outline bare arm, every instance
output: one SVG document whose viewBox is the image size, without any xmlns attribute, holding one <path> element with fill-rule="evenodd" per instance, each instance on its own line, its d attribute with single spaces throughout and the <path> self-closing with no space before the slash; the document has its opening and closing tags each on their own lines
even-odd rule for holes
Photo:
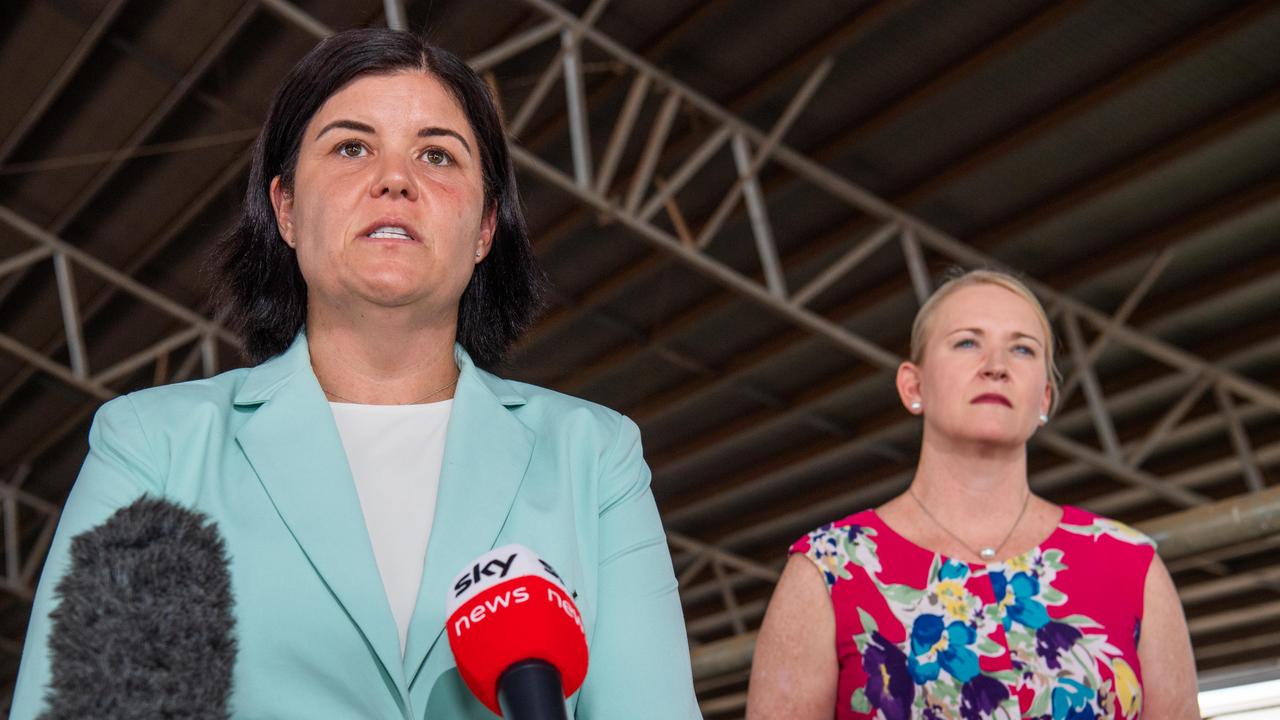
<svg viewBox="0 0 1280 720">
<path fill-rule="evenodd" d="M 835 616 L 826 585 L 817 568 L 805 556 L 793 555 L 789 560 L 770 601 L 756 645 L 748 691 L 747 720 L 762 720 L 785 717 L 791 720 L 829 720 L 835 713 L 838 666 L 835 645 Z"/>
<path fill-rule="evenodd" d="M 1179 598 L 1168 571 L 1157 555 L 1152 561 L 1145 580 L 1144 599 L 1144 612 L 1138 649 L 1139 660 L 1141 664 L 1144 689 L 1143 715 L 1150 718 L 1191 719 L 1199 718 L 1196 672 L 1188 630 Z"/>
</svg>

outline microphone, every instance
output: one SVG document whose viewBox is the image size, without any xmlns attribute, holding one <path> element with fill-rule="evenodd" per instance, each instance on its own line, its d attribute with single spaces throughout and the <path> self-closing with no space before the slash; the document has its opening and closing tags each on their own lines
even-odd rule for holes
<svg viewBox="0 0 1280 720">
<path fill-rule="evenodd" d="M 588 662 L 588 651 L 581 617 L 561 578 L 550 565 L 526 547 L 512 543 L 483 554 L 459 575 L 449 594 L 447 604 L 449 642 L 461 676 L 469 689 L 489 710 L 509 720 L 567 720 L 565 698 L 577 690 L 585 678 Z"/>
<path fill-rule="evenodd" d="M 57 605 L 50 615 L 49 647 L 51 678 L 43 720 L 177 718 L 192 720 L 226 720 L 236 648 L 230 576 L 223 540 L 212 522 L 204 515 L 167 501 L 144 496 L 71 540 L 70 567 L 56 587 Z"/>
</svg>

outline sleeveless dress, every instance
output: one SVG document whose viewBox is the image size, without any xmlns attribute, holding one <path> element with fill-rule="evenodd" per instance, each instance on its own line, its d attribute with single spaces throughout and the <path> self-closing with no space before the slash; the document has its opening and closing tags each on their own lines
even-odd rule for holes
<svg viewBox="0 0 1280 720">
<path fill-rule="evenodd" d="M 1146 573 L 1155 551 L 1151 539 L 1120 523 L 1068 506 L 1058 526 L 1043 543 L 1023 554 L 1001 562 L 983 564 L 951 559 L 913 544 L 887 526 L 872 509 L 816 529 L 792 545 L 789 552 L 805 554 L 822 572 L 833 601 L 839 669 L 836 718 L 932 719 L 1027 718 L 1063 720 L 1139 718 L 1142 704 L 1141 670 L 1137 654 Z"/>
</svg>

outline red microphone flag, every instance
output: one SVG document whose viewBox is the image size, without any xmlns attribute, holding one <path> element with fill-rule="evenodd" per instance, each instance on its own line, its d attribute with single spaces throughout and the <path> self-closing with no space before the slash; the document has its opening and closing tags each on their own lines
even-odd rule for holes
<svg viewBox="0 0 1280 720">
<path fill-rule="evenodd" d="M 580 687 L 586 675 L 588 660 L 587 644 L 580 614 L 559 576 L 536 554 L 521 545 L 511 544 L 490 551 L 480 557 L 458 577 L 450 592 L 447 604 L 449 642 L 461 677 L 474 695 L 495 714 L 501 715 L 498 699 L 498 682 L 503 672 L 520 660 L 538 659 L 547 662 L 560 672 L 564 695 L 568 696 Z"/>
</svg>

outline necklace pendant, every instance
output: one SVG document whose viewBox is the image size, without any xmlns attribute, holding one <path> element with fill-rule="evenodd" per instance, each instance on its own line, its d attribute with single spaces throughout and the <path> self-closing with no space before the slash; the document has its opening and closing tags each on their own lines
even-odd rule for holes
<svg viewBox="0 0 1280 720">
<path fill-rule="evenodd" d="M 996 550 L 993 548 L 988 547 L 980 549 L 979 556 L 985 561 L 989 561 L 994 560 L 996 555 Z"/>
</svg>

